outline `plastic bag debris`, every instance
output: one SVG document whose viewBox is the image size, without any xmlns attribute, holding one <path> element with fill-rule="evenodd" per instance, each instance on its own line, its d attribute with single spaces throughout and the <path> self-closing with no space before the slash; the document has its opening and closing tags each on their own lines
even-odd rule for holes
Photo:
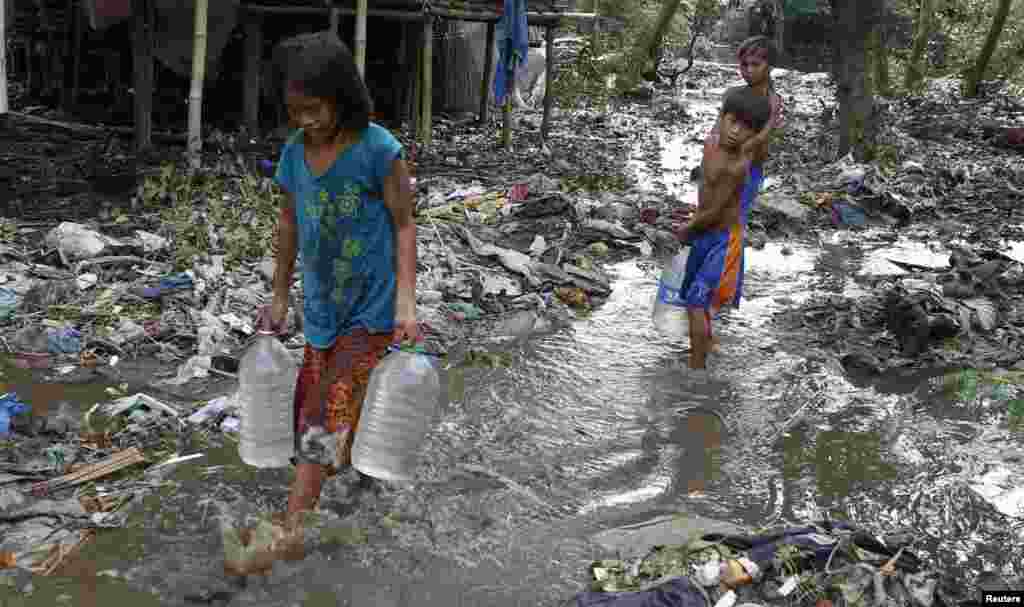
<svg viewBox="0 0 1024 607">
<path fill-rule="evenodd" d="M 158 252 L 166 248 L 169 244 L 168 240 L 155 234 L 140 230 L 136 230 L 135 236 L 141 244 L 142 250 L 146 253 L 151 253 Z"/>
<path fill-rule="evenodd" d="M 30 406 L 18 400 L 17 394 L 13 392 L 0 395 L 0 437 L 5 437 L 9 435 L 11 418 L 15 416 L 30 411 Z"/>
<path fill-rule="evenodd" d="M 47 336 L 48 352 L 52 354 L 78 354 L 82 348 L 82 333 L 73 327 L 63 327 L 61 328 L 52 328 L 47 331 Z"/>
<path fill-rule="evenodd" d="M 107 404 L 102 407 L 104 413 L 112 417 L 124 414 L 131 414 L 135 411 L 160 411 L 177 418 L 181 416 L 181 412 L 176 408 L 160 401 L 144 393 L 136 393 L 136 394 L 118 399 Z"/>
<path fill-rule="evenodd" d="M 87 273 L 78 276 L 76 279 L 76 284 L 80 290 L 86 290 L 96 285 L 98 281 L 98 275 L 91 273 Z"/>
<path fill-rule="evenodd" d="M 63 222 L 48 233 L 45 238 L 45 245 L 57 250 L 62 258 L 69 262 L 95 258 L 105 252 L 110 246 L 119 244 L 117 241 L 88 228 L 83 225 L 71 222 Z"/>
<path fill-rule="evenodd" d="M 17 293 L 11 289 L 0 287 L 0 320 L 5 320 L 11 317 L 14 313 L 18 306 L 20 299 Z"/>
<path fill-rule="evenodd" d="M 194 424 L 201 424 L 209 420 L 214 419 L 229 409 L 233 408 L 234 404 L 231 398 L 227 396 L 223 396 L 212 400 L 190 415 L 187 419 L 188 422 Z"/>
</svg>

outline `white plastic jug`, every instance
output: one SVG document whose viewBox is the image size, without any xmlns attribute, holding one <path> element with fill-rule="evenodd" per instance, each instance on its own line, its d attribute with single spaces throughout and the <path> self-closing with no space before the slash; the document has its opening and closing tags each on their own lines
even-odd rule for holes
<svg viewBox="0 0 1024 607">
<path fill-rule="evenodd" d="M 298 373 L 298 366 L 287 350 L 272 333 L 260 331 L 254 342 L 241 359 L 239 369 L 239 384 L 236 399 L 241 418 L 239 452 L 241 458 L 246 464 L 261 468 L 287 467 L 294 452 L 294 423 L 293 410 L 294 394 Z"/>
<path fill-rule="evenodd" d="M 652 321 L 656 329 L 669 337 L 682 339 L 688 337 L 688 322 L 687 311 L 682 290 L 682 284 L 684 280 L 689 248 L 685 248 L 672 258 L 663 271 L 659 281 L 652 312 Z"/>
<path fill-rule="evenodd" d="M 434 420 L 440 399 L 440 379 L 436 366 L 436 356 L 423 352 L 393 348 L 372 371 L 356 431 L 352 452 L 353 467 L 361 473 L 386 481 L 411 481 L 416 466 L 420 448 Z"/>
</svg>

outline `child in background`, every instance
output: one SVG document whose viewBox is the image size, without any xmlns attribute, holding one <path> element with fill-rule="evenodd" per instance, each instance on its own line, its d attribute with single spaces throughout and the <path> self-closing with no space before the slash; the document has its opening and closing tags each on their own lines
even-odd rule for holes
<svg viewBox="0 0 1024 607">
<path fill-rule="evenodd" d="M 720 137 L 705 143 L 702 164 L 703 179 L 697 211 L 688 225 L 677 227 L 676 233 L 680 240 L 691 245 L 681 290 L 688 309 L 690 344 L 689 366 L 693 369 L 705 369 L 707 355 L 712 345 L 711 321 L 720 309 L 728 303 L 738 307 L 742 291 L 744 236 L 750 205 L 745 198 L 747 180 L 759 146 L 758 134 L 770 120 L 771 108 L 769 100 L 746 87 L 732 89 L 723 102 L 720 124 Z"/>
<path fill-rule="evenodd" d="M 781 97 L 776 91 L 770 75 L 772 67 L 777 61 L 777 51 L 771 40 L 764 36 L 754 36 L 744 41 L 739 48 L 737 55 L 741 75 L 746 82 L 746 88 L 769 99 L 771 106 L 771 118 L 762 130 L 756 135 L 754 160 L 745 187 L 750 192 L 744 193 L 748 204 L 753 204 L 764 179 L 763 166 L 768 157 L 771 140 L 776 137 L 784 123 L 784 110 Z M 705 143 L 718 141 L 722 116 L 720 115 L 708 136 Z M 728 96 L 736 88 L 730 88 L 724 96 Z"/>
<path fill-rule="evenodd" d="M 416 233 L 409 173 L 400 142 L 387 130 L 370 121 L 371 99 L 349 50 L 332 32 L 320 32 L 297 37 L 294 46 L 300 50 L 287 60 L 285 96 L 288 118 L 297 130 L 283 148 L 275 179 L 288 195 L 280 213 L 272 305 L 264 313 L 264 322 L 279 332 L 285 324 L 289 291 L 298 251 L 301 251 L 306 347 L 294 398 L 296 446 L 296 477 L 288 503 L 287 517 L 294 524 L 301 512 L 315 509 L 325 478 L 350 465 L 352 443 L 370 373 L 382 353 L 393 343 L 419 339 L 415 313 Z"/>
</svg>

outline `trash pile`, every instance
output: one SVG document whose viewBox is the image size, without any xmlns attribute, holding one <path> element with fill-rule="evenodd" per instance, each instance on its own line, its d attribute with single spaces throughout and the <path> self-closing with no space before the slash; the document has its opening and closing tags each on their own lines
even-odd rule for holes
<svg viewBox="0 0 1024 607">
<path fill-rule="evenodd" d="M 599 560 L 591 565 L 592 590 L 579 594 L 572 604 L 578 607 L 666 607 L 673 604 L 694 607 L 729 607 L 736 605 L 814 606 L 819 607 L 868 604 L 925 607 L 954 606 L 961 596 L 913 553 L 914 537 L 910 534 L 892 534 L 881 538 L 844 523 L 823 521 L 801 527 L 789 526 L 767 529 L 754 533 L 701 533 L 684 544 L 653 546 L 648 553 L 625 560 Z"/>
<path fill-rule="evenodd" d="M 141 393 L 93 406 L 81 420 L 65 405 L 46 416 L 32 416 L 30 404 L 21 402 L 15 393 L 0 395 L 0 568 L 47 576 L 55 572 L 64 560 L 105 528 L 123 527 L 129 512 L 128 503 L 140 503 L 140 498 L 166 484 L 162 475 L 179 463 L 204 456 L 202 452 L 182 455 L 194 443 L 215 441 L 221 432 L 213 432 L 215 422 L 223 429 L 237 428 L 237 419 L 232 426 L 227 412 L 217 418 L 211 411 L 225 412 L 222 402 L 213 401 L 186 418 L 184 410 Z"/>
<path fill-rule="evenodd" d="M 1021 314 L 1022 258 L 1012 254 L 1007 243 L 1024 240 L 1024 210 L 1018 203 L 1024 193 L 1024 172 L 1014 147 L 1003 145 L 1024 113 L 1024 106 L 1001 91 L 979 100 L 961 99 L 954 81 L 934 80 L 924 98 L 879 102 L 880 126 L 878 156 L 873 163 L 858 163 L 849 155 L 837 160 L 820 152 L 834 149 L 835 108 L 807 95 L 809 91 L 833 87 L 824 74 L 799 74 L 776 69 L 776 82 L 787 103 L 787 129 L 769 164 L 768 177 L 758 203 L 761 223 L 776 225 L 796 236 L 798 229 L 875 231 L 858 239 L 860 247 L 892 230 L 926 242 L 951 243 L 949 264 L 932 268 L 889 258 L 899 271 L 885 276 L 856 277 L 872 295 L 860 297 L 834 296 L 782 311 L 775 318 L 787 326 L 810 329 L 817 344 L 837 344 L 846 364 L 876 373 L 888 367 L 935 363 L 1010 367 L 1020 364 L 1024 333 Z M 937 123 L 961 125 L 952 131 L 936 128 Z"/>
<path fill-rule="evenodd" d="M 857 370 L 872 375 L 896 367 L 928 365 L 959 365 L 982 368 L 1024 369 L 1024 264 L 1003 254 L 991 243 L 972 246 L 965 243 L 951 248 L 947 267 L 926 267 L 892 258 L 886 260 L 897 270 L 888 274 L 857 277 L 869 294 L 849 297 L 837 295 L 811 301 L 776 314 L 776 321 L 786 326 L 810 329 L 816 344 L 837 346 L 847 371 Z"/>
</svg>

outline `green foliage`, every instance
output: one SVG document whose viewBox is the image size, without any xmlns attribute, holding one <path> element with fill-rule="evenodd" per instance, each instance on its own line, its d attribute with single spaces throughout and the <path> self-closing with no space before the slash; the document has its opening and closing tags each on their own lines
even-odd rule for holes
<svg viewBox="0 0 1024 607">
<path fill-rule="evenodd" d="M 208 172 L 191 173 L 184 167 L 169 163 L 163 166 L 159 174 L 146 180 L 143 185 L 143 203 L 146 208 L 158 210 L 166 233 L 174 245 L 173 261 L 177 269 L 191 269 L 197 261 L 213 254 L 224 253 L 226 266 L 230 268 L 244 261 L 260 258 L 272 250 L 274 233 L 281 196 L 270 180 L 249 173 L 230 179 Z"/>
<path fill-rule="evenodd" d="M 610 92 L 606 84 L 608 77 L 622 69 L 621 54 L 601 59 L 597 54 L 597 48 L 604 48 L 604 44 L 599 41 L 596 46 L 589 38 L 583 45 L 574 62 L 556 71 L 552 84 L 555 100 L 558 105 L 565 108 L 578 108 L 587 103 L 603 106 L 607 104 Z"/>
<path fill-rule="evenodd" d="M 945 53 L 946 63 L 944 67 L 925 71 L 926 76 L 964 75 L 972 69 L 984 43 L 998 4 L 992 0 L 944 0 L 938 3 L 933 30 L 948 37 L 949 43 Z M 1007 78 L 1017 94 L 1024 93 L 1024 28 L 1024 2 L 1014 2 L 984 79 Z M 892 49 L 891 57 L 895 70 L 893 83 L 902 82 L 909 51 L 905 49 Z M 895 0 L 893 7 L 898 14 L 916 19 L 921 0 Z"/>
</svg>

